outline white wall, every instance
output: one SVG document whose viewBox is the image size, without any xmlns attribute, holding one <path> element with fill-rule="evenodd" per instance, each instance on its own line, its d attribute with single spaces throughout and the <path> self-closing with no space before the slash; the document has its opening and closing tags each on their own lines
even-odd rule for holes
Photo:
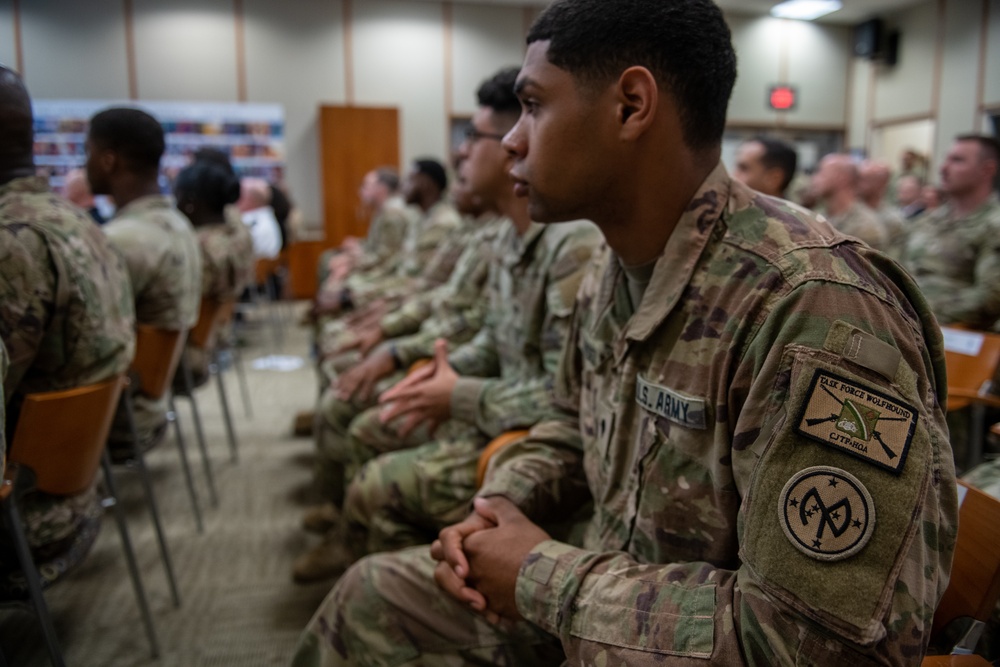
<svg viewBox="0 0 1000 667">
<path fill-rule="evenodd" d="M 0 0 L 0 63 L 12 68 L 16 68 L 16 58 L 15 39 L 12 0 Z"/>
<path fill-rule="evenodd" d="M 921 114 L 931 115 L 934 108 L 933 91 L 936 53 L 937 49 L 938 10 L 935 1 L 929 1 L 917 6 L 903 14 L 888 18 L 887 24 L 901 32 L 901 39 L 898 64 L 892 68 L 876 66 L 876 84 L 873 116 L 875 120 L 882 121 L 891 119 L 911 117 Z M 959 0 L 964 3 L 978 4 L 977 0 Z"/>
<path fill-rule="evenodd" d="M 453 8 L 452 39 L 454 54 L 452 97 L 452 112 L 456 115 L 471 115 L 476 109 L 475 91 L 486 75 L 505 65 L 520 66 L 524 53 L 524 11 L 511 12 L 508 8 L 499 6 L 455 4 Z"/>
<path fill-rule="evenodd" d="M 1000 0 L 990 0 L 987 33 L 987 46 L 986 69 L 984 76 L 985 89 L 984 102 L 988 105 L 994 107 L 1000 107 Z"/>
</svg>

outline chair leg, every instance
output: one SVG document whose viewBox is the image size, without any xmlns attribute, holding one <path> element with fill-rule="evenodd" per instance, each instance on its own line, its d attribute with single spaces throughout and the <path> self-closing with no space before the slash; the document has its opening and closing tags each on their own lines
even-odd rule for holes
<svg viewBox="0 0 1000 667">
<path fill-rule="evenodd" d="M 229 444 L 231 452 L 231 459 L 234 463 L 238 462 L 238 446 L 232 421 L 225 385 L 220 366 L 213 357 L 210 367 L 210 373 L 215 376 L 221 406 Z"/>
<path fill-rule="evenodd" d="M 138 435 L 130 393 L 126 390 L 122 394 L 136 455 L 135 461 L 144 490 L 156 533 L 162 560 L 171 592 L 174 607 L 180 607 L 180 598 L 174 572 L 153 491 L 152 483 L 144 459 L 144 454 L 139 446 Z"/>
<path fill-rule="evenodd" d="M 203 466 L 208 486 L 210 503 L 212 507 L 218 507 L 219 503 L 211 462 L 208 452 L 194 390 L 190 369 L 186 361 L 182 356 L 179 366 L 182 374 L 182 379 L 190 405 L 199 447 L 201 453 Z"/>
<path fill-rule="evenodd" d="M 233 356 L 233 363 L 239 383 L 245 413 L 248 419 L 252 419 L 253 415 L 245 369 L 243 363 L 242 354 L 236 346 L 230 349 Z"/>
<path fill-rule="evenodd" d="M 11 495 L 3 504 L 5 513 L 12 532 L 13 540 L 22 571 L 27 581 L 29 591 L 50 657 L 53 667 L 66 667 L 43 594 L 40 579 L 29 549 L 28 543 L 17 507 L 15 498 Z"/>
<path fill-rule="evenodd" d="M 109 457 L 106 451 L 102 454 L 102 468 L 108 492 L 108 496 L 102 504 L 106 507 L 111 507 L 119 532 L 137 603 L 141 613 L 151 652 L 151 656 L 155 659 L 159 657 L 159 645 L 151 612 L 148 603 L 123 511 L 119 502 L 112 471 Z"/>
<path fill-rule="evenodd" d="M 180 424 L 173 396 L 171 395 L 169 402 L 170 421 L 172 421 L 175 432 L 175 437 L 180 457 L 185 480 L 192 506 L 198 533 L 204 533 L 203 519 L 201 512 L 200 505 L 194 483 L 189 460 L 187 455 L 186 444 Z"/>
</svg>

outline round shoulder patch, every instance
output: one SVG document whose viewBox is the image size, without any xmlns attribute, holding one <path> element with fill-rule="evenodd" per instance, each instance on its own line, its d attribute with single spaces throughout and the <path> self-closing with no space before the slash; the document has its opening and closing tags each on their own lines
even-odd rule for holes
<svg viewBox="0 0 1000 667">
<path fill-rule="evenodd" d="M 825 466 L 815 466 L 800 471 L 786 483 L 779 497 L 778 514 L 783 530 L 792 544 L 806 555 L 816 559 L 830 561 L 846 559 L 860 551 L 869 541 L 875 527 L 875 507 L 869 492 L 857 478 L 842 469 Z"/>
</svg>

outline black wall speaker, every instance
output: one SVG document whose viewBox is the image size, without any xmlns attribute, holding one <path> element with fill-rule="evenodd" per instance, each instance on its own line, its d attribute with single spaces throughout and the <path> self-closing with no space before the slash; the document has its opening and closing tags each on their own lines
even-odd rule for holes
<svg viewBox="0 0 1000 667">
<path fill-rule="evenodd" d="M 864 58 L 873 59 L 879 55 L 882 40 L 883 24 L 880 19 L 875 18 L 856 25 L 853 32 L 854 40 L 854 50 L 855 56 Z"/>
<path fill-rule="evenodd" d="M 883 62 L 888 66 L 894 66 L 898 63 L 901 34 L 897 29 L 887 34 L 883 56 Z"/>
</svg>

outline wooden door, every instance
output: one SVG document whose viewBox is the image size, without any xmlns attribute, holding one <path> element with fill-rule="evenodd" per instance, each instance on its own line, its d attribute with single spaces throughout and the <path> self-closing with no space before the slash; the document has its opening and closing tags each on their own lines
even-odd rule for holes
<svg viewBox="0 0 1000 667">
<path fill-rule="evenodd" d="M 364 176 L 369 171 L 381 166 L 399 167 L 399 139 L 398 110 L 394 108 L 374 108 L 347 106 L 324 106 L 320 107 L 319 123 L 320 156 L 324 211 L 325 247 L 336 247 L 348 236 L 362 237 L 366 234 L 368 222 L 367 212 L 362 211 L 358 197 L 358 190 Z"/>
</svg>

